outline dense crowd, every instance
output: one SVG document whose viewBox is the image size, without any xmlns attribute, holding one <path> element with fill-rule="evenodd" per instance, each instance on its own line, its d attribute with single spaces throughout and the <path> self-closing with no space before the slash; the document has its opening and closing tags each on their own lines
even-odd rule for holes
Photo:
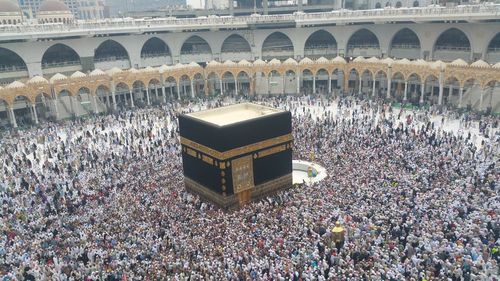
<svg viewBox="0 0 500 281">
<path fill-rule="evenodd" d="M 312 150 L 316 159 L 330 173 L 325 180 L 311 185 L 301 185 L 232 212 L 225 212 L 184 191 L 176 114 L 234 102 L 230 100 L 210 100 L 128 111 L 116 114 L 56 124 L 47 123 L 35 129 L 8 134 L 0 142 L 0 204 L 0 280 L 496 280 L 499 273 L 500 213 L 499 180 L 497 118 L 483 122 L 482 135 L 469 132 L 479 124 L 461 117 L 458 130 L 445 130 L 446 117 L 434 117 L 428 112 L 406 112 L 378 103 L 350 100 L 335 101 L 322 98 L 298 97 L 263 98 L 257 102 L 289 110 L 293 115 L 294 159 L 309 159 Z M 338 220 L 346 230 L 346 241 L 339 250 L 329 239 L 330 231 Z"/>
</svg>

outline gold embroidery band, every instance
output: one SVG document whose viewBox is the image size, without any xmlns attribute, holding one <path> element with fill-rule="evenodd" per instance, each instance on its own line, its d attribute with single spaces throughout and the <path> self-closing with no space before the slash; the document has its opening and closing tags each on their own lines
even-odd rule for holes
<svg viewBox="0 0 500 281">
<path fill-rule="evenodd" d="M 214 165 L 214 162 L 213 158 L 210 157 L 205 155 L 202 155 L 202 160 L 207 163 L 211 165 Z"/>
<path fill-rule="evenodd" d="M 292 134 L 288 134 L 286 135 L 280 136 L 252 144 L 241 147 L 236 148 L 222 152 L 213 149 L 203 145 L 190 140 L 183 137 L 180 138 L 182 145 L 186 146 L 201 152 L 205 154 L 213 157 L 219 160 L 223 160 L 227 159 L 244 154 L 267 148 L 293 140 Z"/>
<path fill-rule="evenodd" d="M 261 158 L 277 153 L 281 152 L 286 150 L 287 146 L 285 145 L 279 145 L 281 146 L 277 146 L 258 152 L 258 157 Z"/>
</svg>

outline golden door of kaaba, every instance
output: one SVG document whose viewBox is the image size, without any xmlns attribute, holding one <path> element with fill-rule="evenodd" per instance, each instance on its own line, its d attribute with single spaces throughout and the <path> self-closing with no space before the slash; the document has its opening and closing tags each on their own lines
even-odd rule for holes
<svg viewBox="0 0 500 281">
<path fill-rule="evenodd" d="M 251 190 L 254 186 L 253 163 L 252 155 L 248 155 L 243 157 L 238 158 L 231 161 L 234 191 L 238 198 L 239 205 L 242 206 L 250 202 L 251 198 Z"/>
</svg>

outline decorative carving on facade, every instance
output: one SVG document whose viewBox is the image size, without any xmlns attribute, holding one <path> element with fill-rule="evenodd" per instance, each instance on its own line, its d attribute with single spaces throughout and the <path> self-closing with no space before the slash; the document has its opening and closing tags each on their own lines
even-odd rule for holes
<svg viewBox="0 0 500 281">
<path fill-rule="evenodd" d="M 366 60 L 362 59 L 346 62 L 338 58 L 331 60 L 322 58 L 315 61 L 305 58 L 300 63 L 292 59 L 281 62 L 275 59 L 268 62 L 257 60 L 253 62 L 242 61 L 238 63 L 229 61 L 224 63 L 210 62 L 205 68 L 195 63 L 142 69 L 116 70 L 106 74 L 90 75 L 74 75 L 67 77 L 59 74 L 58 78 L 50 82 L 41 80 L 37 83 L 22 83 L 17 81 L 10 87 L 0 88 L 0 99 L 11 105 L 18 96 L 25 96 L 29 102 L 33 103 L 38 95 L 43 92 L 48 98 L 65 90 L 71 95 L 77 95 L 82 88 L 88 88 L 91 95 L 95 95 L 98 88 L 103 87 L 113 90 L 118 84 L 123 83 L 132 90 L 135 82 L 140 81 L 146 87 L 152 84 L 162 87 L 172 77 L 179 86 L 181 79 L 187 78 L 192 81 L 199 78 L 206 83 L 209 75 L 216 74 L 220 80 L 227 71 L 232 74 L 235 79 L 243 72 L 249 76 L 251 93 L 255 88 L 255 73 L 262 73 L 267 77 L 274 71 L 283 76 L 290 70 L 302 77 L 304 70 L 309 70 L 315 77 L 322 68 L 331 76 L 335 70 L 344 72 L 345 84 L 348 88 L 349 73 L 354 70 L 361 76 L 367 70 L 373 79 L 382 74 L 391 79 L 398 73 L 402 75 L 406 83 L 412 75 L 416 75 L 423 84 L 431 75 L 438 79 L 442 78 L 442 83 L 446 86 L 449 80 L 455 78 L 459 83 L 460 87 L 464 87 L 466 82 L 473 79 L 484 89 L 496 82 L 500 82 L 500 69 L 492 67 L 483 67 L 446 64 L 439 62 L 414 61 L 402 60 L 380 60 L 372 58 Z"/>
</svg>

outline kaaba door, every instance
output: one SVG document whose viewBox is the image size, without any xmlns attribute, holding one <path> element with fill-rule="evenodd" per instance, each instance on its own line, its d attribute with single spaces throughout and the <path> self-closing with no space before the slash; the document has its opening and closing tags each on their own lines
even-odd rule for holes
<svg viewBox="0 0 500 281">
<path fill-rule="evenodd" d="M 253 169 L 253 160 L 251 155 L 248 155 L 231 161 L 232 166 L 233 186 L 235 193 L 237 196 L 240 207 L 250 202 L 251 198 L 252 190 L 254 186 Z"/>
<path fill-rule="evenodd" d="M 251 190 L 245 190 L 237 194 L 240 207 L 245 205 L 249 203 L 251 200 Z"/>
</svg>

